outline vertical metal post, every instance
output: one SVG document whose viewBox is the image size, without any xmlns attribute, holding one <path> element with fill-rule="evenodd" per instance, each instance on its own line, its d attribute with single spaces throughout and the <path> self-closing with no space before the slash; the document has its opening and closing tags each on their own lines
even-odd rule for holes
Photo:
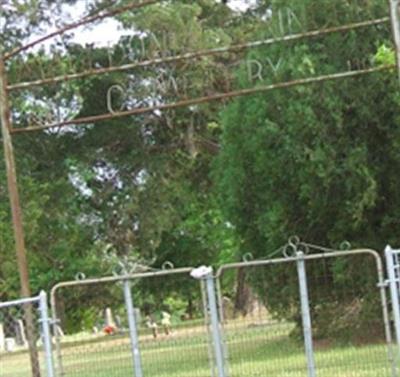
<svg viewBox="0 0 400 377">
<path fill-rule="evenodd" d="M 16 167 L 12 142 L 10 133 L 11 125 L 11 117 L 8 103 L 7 82 L 4 62 L 0 59 L 0 99 L 1 125 L 4 153 L 6 166 L 8 189 L 9 193 L 16 247 L 16 254 L 20 276 L 21 292 L 24 297 L 30 297 L 31 293 L 29 283 L 29 276 L 24 237 L 22 218 L 22 214 L 17 183 Z"/>
<path fill-rule="evenodd" d="M 387 269 L 389 280 L 390 289 L 392 306 L 393 314 L 395 325 L 395 333 L 398 347 L 400 352 L 400 303 L 399 298 L 400 290 L 399 292 L 400 283 L 399 278 L 400 280 L 400 274 L 396 274 L 399 276 L 396 276 L 394 260 L 394 254 L 392 248 L 388 245 L 385 250 Z"/>
<path fill-rule="evenodd" d="M 213 339 L 216 362 L 218 374 L 218 377 L 226 377 L 224 362 L 224 354 L 223 349 L 222 338 L 220 332 L 219 322 L 218 315 L 218 310 L 216 302 L 214 280 L 211 272 L 205 277 L 207 292 L 211 321 Z"/>
<path fill-rule="evenodd" d="M 136 318 L 133 305 L 133 301 L 131 291 L 131 285 L 129 280 L 123 280 L 125 302 L 128 318 L 129 330 L 130 336 L 132 357 L 134 368 L 135 373 L 135 377 L 143 377 L 142 365 L 141 360 L 137 327 Z"/>
<path fill-rule="evenodd" d="M 16 252 L 16 256 L 20 280 L 22 297 L 30 297 L 31 293 L 29 281 L 28 263 L 27 261 L 22 218 L 22 213 L 17 183 L 16 167 L 13 148 L 10 131 L 11 129 L 11 116 L 9 106 L 7 87 L 7 79 L 4 61 L 0 54 L 0 111 L 1 129 L 6 167 L 7 181 L 14 233 Z M 29 346 L 30 358 L 32 373 L 33 377 L 40 377 L 40 370 L 36 345 L 35 340 L 35 328 L 33 314 L 31 304 L 24 305 L 27 334 L 27 338 Z"/>
<path fill-rule="evenodd" d="M 55 377 L 53 359 L 52 344 L 50 326 L 50 320 L 48 312 L 47 299 L 47 295 L 45 291 L 41 291 L 39 296 L 40 300 L 39 300 L 41 320 L 42 327 L 43 341 L 43 347 L 44 345 L 46 363 L 47 377 Z"/>
<path fill-rule="evenodd" d="M 56 295 L 56 291 L 53 286 L 53 288 L 51 291 L 50 301 L 51 303 L 52 316 L 53 334 L 55 338 L 55 348 L 56 360 L 56 364 L 55 368 L 57 376 L 64 377 L 65 375 L 62 358 L 61 345 L 60 335 L 58 327 L 59 321 L 57 314 Z"/>
<path fill-rule="evenodd" d="M 215 278 L 216 284 L 218 309 L 219 317 L 220 328 L 222 329 L 221 334 L 223 351 L 225 363 L 225 365 L 228 365 L 228 362 L 229 358 L 227 345 L 224 328 L 226 321 L 224 310 L 224 306 L 222 290 L 221 282 L 221 278 L 220 276 Z"/>
<path fill-rule="evenodd" d="M 297 265 L 301 304 L 302 322 L 304 338 L 305 349 L 307 361 L 308 377 L 316 377 L 316 372 L 314 356 L 313 347 L 311 318 L 310 311 L 308 293 L 306 271 L 305 267 L 304 254 L 303 252 L 296 252 L 297 259 Z"/>
<path fill-rule="evenodd" d="M 389 0 L 390 6 L 390 15 L 391 19 L 393 36 L 395 44 L 396 54 L 396 59 L 398 71 L 399 79 L 400 81 L 400 20 L 399 9 L 400 1 L 398 0 Z"/>
<path fill-rule="evenodd" d="M 223 302 L 223 298 L 221 284 L 221 283 L 219 276 L 216 280 L 217 297 L 219 305 L 218 304 L 219 313 L 219 317 L 221 324 L 224 324 L 225 322 L 225 316 Z"/>
<path fill-rule="evenodd" d="M 212 377 L 216 377 L 215 374 L 215 366 L 213 354 L 213 350 L 211 338 L 210 322 L 207 297 L 205 280 L 200 280 L 200 285 L 202 297 L 202 301 L 204 314 L 204 320 L 207 331 L 208 356 L 211 373 Z"/>
</svg>

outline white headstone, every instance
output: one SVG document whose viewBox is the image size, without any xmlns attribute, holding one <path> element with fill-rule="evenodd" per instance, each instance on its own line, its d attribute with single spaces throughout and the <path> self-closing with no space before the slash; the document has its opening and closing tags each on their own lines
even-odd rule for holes
<svg viewBox="0 0 400 377">
<path fill-rule="evenodd" d="M 122 321 L 120 316 L 119 315 L 115 315 L 115 322 L 118 328 L 122 328 Z"/>
<path fill-rule="evenodd" d="M 16 343 L 14 338 L 5 338 L 5 350 L 8 352 L 13 352 L 15 349 Z"/>
<path fill-rule="evenodd" d="M 115 327 L 115 324 L 112 313 L 111 308 L 106 308 L 105 313 L 105 320 L 106 326 L 111 326 Z"/>
<path fill-rule="evenodd" d="M 134 312 L 135 318 L 137 323 L 141 323 L 141 313 L 139 308 L 134 308 Z"/>
<path fill-rule="evenodd" d="M 25 331 L 25 327 L 23 321 L 20 319 L 16 321 L 16 341 L 17 345 L 22 346 L 26 345 L 27 343 L 27 341 Z"/>
</svg>

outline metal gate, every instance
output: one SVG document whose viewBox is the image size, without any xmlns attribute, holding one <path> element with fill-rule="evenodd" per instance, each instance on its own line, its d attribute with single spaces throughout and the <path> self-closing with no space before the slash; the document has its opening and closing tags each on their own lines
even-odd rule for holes
<svg viewBox="0 0 400 377">
<path fill-rule="evenodd" d="M 386 262 L 387 269 L 388 279 L 390 290 L 392 315 L 392 319 L 394 326 L 395 335 L 397 344 L 397 349 L 396 354 L 400 363 L 400 250 L 393 249 L 388 245 L 385 250 Z"/>
<path fill-rule="evenodd" d="M 173 269 L 61 283 L 53 288 L 51 298 L 57 356 L 57 377 L 211 377 L 258 377 L 262 376 L 285 377 L 400 377 L 398 367 L 400 348 L 393 347 L 386 291 L 388 287 L 381 258 L 377 252 L 369 249 L 349 250 L 332 250 L 293 240 L 271 259 L 251 260 L 249 254 L 244 262 L 222 265 L 214 275 L 211 267 Z M 399 252 L 386 251 L 391 255 L 393 266 L 389 268 L 394 304 L 393 311 L 399 336 Z M 99 316 L 104 318 L 100 326 L 96 321 Z"/>
<path fill-rule="evenodd" d="M 46 293 L 42 291 L 39 296 L 0 303 L 0 375 L 3 377 L 54 377 L 53 361 L 52 356 L 52 344 L 50 330 L 50 320 L 48 315 L 47 298 Z"/>
<path fill-rule="evenodd" d="M 129 377 L 157 376 L 164 377 L 210 377 L 210 371 L 215 369 L 210 310 L 205 281 L 193 279 L 190 275 L 192 268 L 170 269 L 94 279 L 84 279 L 57 284 L 52 290 L 51 301 L 56 339 L 56 368 L 58 377 Z"/>
<path fill-rule="evenodd" d="M 399 375 L 392 344 L 386 294 L 386 287 L 381 259 L 378 253 L 372 250 L 331 250 L 296 241 L 281 249 L 281 255 L 274 259 L 252 260 L 221 266 L 217 273 L 219 311 L 223 330 L 225 363 L 229 366 L 225 377 L 255 377 L 269 375 L 276 377 L 338 377 L 347 376 L 370 377 L 395 377 Z"/>
</svg>

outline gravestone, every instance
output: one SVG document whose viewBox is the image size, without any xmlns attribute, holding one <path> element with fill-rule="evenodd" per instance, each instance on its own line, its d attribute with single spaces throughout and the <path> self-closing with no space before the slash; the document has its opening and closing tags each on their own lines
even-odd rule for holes
<svg viewBox="0 0 400 377">
<path fill-rule="evenodd" d="M 105 322 L 106 326 L 110 326 L 115 328 L 116 327 L 115 322 L 113 318 L 112 312 L 111 308 L 106 308 L 105 313 Z"/>
<path fill-rule="evenodd" d="M 222 299 L 222 304 L 224 320 L 234 319 L 234 305 L 231 299 L 225 296 Z"/>
<path fill-rule="evenodd" d="M 118 328 L 121 329 L 122 327 L 122 321 L 120 316 L 118 315 L 116 315 L 115 318 L 115 322 Z"/>
<path fill-rule="evenodd" d="M 16 344 L 19 346 L 24 346 L 28 343 L 27 342 L 25 331 L 25 327 L 23 321 L 20 319 L 15 322 L 15 330 L 16 338 L 15 336 Z"/>
<path fill-rule="evenodd" d="M 134 313 L 136 321 L 137 324 L 141 323 L 141 313 L 139 308 L 134 308 Z"/>
<path fill-rule="evenodd" d="M 5 338 L 5 350 L 8 352 L 13 352 L 15 349 L 16 344 L 15 339 L 16 338 L 9 337 L 7 338 Z"/>
</svg>

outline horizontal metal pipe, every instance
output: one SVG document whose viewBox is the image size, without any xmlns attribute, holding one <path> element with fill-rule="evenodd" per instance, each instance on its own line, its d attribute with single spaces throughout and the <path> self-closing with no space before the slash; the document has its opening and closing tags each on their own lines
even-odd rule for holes
<svg viewBox="0 0 400 377">
<path fill-rule="evenodd" d="M 192 267 L 188 267 L 186 268 L 170 269 L 157 271 L 145 272 L 133 274 L 129 274 L 118 276 L 110 276 L 106 277 L 89 279 L 68 281 L 69 282 L 62 282 L 55 285 L 52 290 L 58 289 L 62 287 L 67 287 L 81 285 L 90 285 L 102 283 L 123 281 L 149 277 L 162 276 L 174 274 L 178 274 L 189 273 L 192 271 Z"/>
<path fill-rule="evenodd" d="M 384 66 L 374 67 L 361 70 L 349 71 L 334 74 L 324 75 L 308 78 L 300 79 L 263 86 L 258 86 L 254 88 L 237 90 L 208 96 L 185 100 L 169 104 L 165 104 L 147 107 L 138 108 L 121 112 L 109 113 L 68 120 L 60 122 L 39 126 L 23 128 L 12 128 L 10 133 L 15 134 L 39 131 L 57 127 L 74 126 L 85 124 L 91 124 L 102 121 L 129 116 L 142 114 L 152 112 L 156 110 L 164 110 L 197 105 L 209 102 L 216 101 L 243 96 L 252 95 L 278 89 L 288 88 L 296 86 L 335 80 L 345 78 L 356 77 L 376 72 L 392 69 L 396 67 L 395 65 L 386 65 Z"/>
<path fill-rule="evenodd" d="M 164 270 L 123 275 L 119 276 L 110 276 L 106 277 L 89 279 L 81 280 L 76 280 L 64 282 L 59 283 L 53 286 L 51 290 L 51 307 L 54 315 L 56 312 L 56 302 L 55 298 L 56 292 L 59 289 L 66 287 L 98 284 L 112 282 L 116 282 L 150 277 L 171 275 L 174 274 L 180 274 L 189 273 L 194 269 L 191 267 L 187 267 L 185 268 L 181 268 Z"/>
<path fill-rule="evenodd" d="M 39 302 L 40 298 L 39 296 L 35 297 L 32 297 L 19 299 L 5 302 L 1 303 L 0 301 L 0 309 L 3 308 L 14 306 L 17 306 L 26 304 L 30 304 L 34 303 Z"/>
<path fill-rule="evenodd" d="M 379 280 L 383 282 L 383 270 L 382 263 L 381 259 L 379 255 L 375 250 L 369 249 L 354 249 L 356 250 L 340 251 L 334 251 L 315 254 L 305 255 L 302 258 L 305 260 L 309 260 L 324 259 L 343 256 L 353 255 L 368 254 L 373 256 L 376 260 Z M 216 277 L 219 278 L 224 271 L 231 269 L 235 269 L 243 267 L 274 265 L 283 263 L 287 263 L 296 262 L 298 259 L 298 257 L 295 256 L 291 257 L 285 257 L 273 259 L 261 260 L 255 260 L 247 262 L 240 262 L 227 264 L 222 266 L 217 270 Z"/>
<path fill-rule="evenodd" d="M 309 37 L 316 37 L 336 32 L 341 32 L 364 27 L 382 24 L 390 21 L 388 16 L 383 18 L 375 19 L 346 25 L 317 30 L 296 34 L 256 41 L 229 46 L 211 49 L 195 51 L 179 55 L 153 59 L 144 61 L 136 62 L 115 67 L 111 67 L 94 69 L 78 73 L 64 75 L 26 82 L 12 84 L 7 86 L 8 91 L 25 89 L 34 87 L 79 79 L 91 76 L 126 71 L 141 67 L 166 63 L 178 62 L 178 61 L 219 54 L 229 52 L 233 52 L 251 48 L 274 44 L 275 43 L 292 41 Z"/>
</svg>

